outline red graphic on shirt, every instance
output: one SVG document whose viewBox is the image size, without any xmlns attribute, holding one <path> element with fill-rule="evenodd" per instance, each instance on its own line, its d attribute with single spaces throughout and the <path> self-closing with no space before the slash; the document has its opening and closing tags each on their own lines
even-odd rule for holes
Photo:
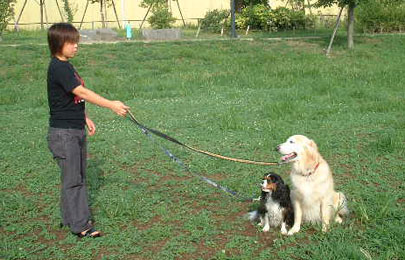
<svg viewBox="0 0 405 260">
<path fill-rule="evenodd" d="M 77 72 L 74 72 L 74 74 L 76 78 L 81 84 L 81 86 L 85 87 L 85 84 L 83 79 L 79 76 Z M 75 95 L 74 99 L 74 103 L 77 104 L 81 103 L 85 101 L 84 99 L 76 95 Z"/>
</svg>

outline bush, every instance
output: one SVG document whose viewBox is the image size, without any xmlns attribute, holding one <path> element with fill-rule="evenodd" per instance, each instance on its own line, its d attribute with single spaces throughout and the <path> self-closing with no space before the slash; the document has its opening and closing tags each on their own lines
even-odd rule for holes
<svg viewBox="0 0 405 260">
<path fill-rule="evenodd" d="M 305 15 L 305 22 L 304 20 L 305 27 L 306 29 L 315 28 L 316 28 L 318 20 L 318 17 L 316 15 L 312 14 L 307 14 L 309 15 Z"/>
<path fill-rule="evenodd" d="M 148 22 L 149 22 L 153 29 L 158 29 L 171 28 L 176 19 L 172 16 L 172 14 L 165 5 L 157 5 L 157 6 L 153 8 L 152 12 L 153 14 L 148 18 Z"/>
<path fill-rule="evenodd" d="M 229 12 L 225 10 L 219 10 L 215 9 L 206 13 L 204 17 L 201 21 L 201 28 L 212 32 L 220 32 L 223 24 L 226 19 L 229 15 Z"/>
<path fill-rule="evenodd" d="M 1 38 L 2 33 L 7 26 L 8 25 L 8 21 L 10 20 L 14 13 L 14 8 L 15 0 L 0 0 L 0 40 Z"/>
<path fill-rule="evenodd" d="M 253 29 L 267 30 L 272 31 L 296 29 L 300 29 L 305 28 L 306 23 L 309 22 L 311 26 L 315 22 L 314 17 L 306 17 L 304 11 L 297 11 L 282 7 L 273 10 L 269 7 L 261 4 L 259 5 L 245 7 L 237 17 L 236 21 L 238 28 L 247 28 L 248 25 Z"/>
<path fill-rule="evenodd" d="M 303 29 L 305 26 L 306 21 L 305 14 L 303 11 L 295 11 L 287 8 L 281 7 L 280 7 L 271 12 L 270 21 L 270 26 L 273 28 L 277 28 L 277 30 Z"/>
<path fill-rule="evenodd" d="M 404 1 L 398 0 L 369 0 L 361 5 L 359 5 L 356 11 L 356 28 L 364 32 L 388 32 L 403 31 L 405 28 L 405 5 Z"/>
<path fill-rule="evenodd" d="M 237 15 L 236 19 L 236 23 L 237 27 L 243 29 L 248 27 L 246 26 L 250 26 L 250 28 L 255 29 L 259 29 L 263 30 L 264 29 L 268 30 L 269 23 L 268 23 L 270 19 L 270 14 L 271 8 L 263 4 L 257 4 L 259 5 L 248 6 L 243 9 L 241 13 Z"/>
</svg>

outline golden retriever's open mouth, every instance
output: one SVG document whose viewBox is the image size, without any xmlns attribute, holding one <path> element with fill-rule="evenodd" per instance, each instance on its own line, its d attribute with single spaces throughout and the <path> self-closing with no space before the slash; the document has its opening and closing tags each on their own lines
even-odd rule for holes
<svg viewBox="0 0 405 260">
<path fill-rule="evenodd" d="M 280 160 L 285 163 L 286 163 L 297 157 L 297 153 L 294 152 L 283 156 L 282 156 Z"/>
</svg>

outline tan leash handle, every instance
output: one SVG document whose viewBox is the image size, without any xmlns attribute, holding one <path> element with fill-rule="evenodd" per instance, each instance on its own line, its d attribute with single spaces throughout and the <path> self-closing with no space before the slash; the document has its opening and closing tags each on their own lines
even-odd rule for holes
<svg viewBox="0 0 405 260">
<path fill-rule="evenodd" d="M 184 145 L 186 147 L 191 150 L 204 154 L 208 155 L 209 156 L 218 158 L 231 161 L 248 164 L 252 164 L 259 165 L 268 166 L 279 165 L 279 163 L 275 162 L 267 162 L 255 161 L 244 159 L 234 158 L 221 155 L 206 151 L 191 147 L 192 146 Z"/>
</svg>

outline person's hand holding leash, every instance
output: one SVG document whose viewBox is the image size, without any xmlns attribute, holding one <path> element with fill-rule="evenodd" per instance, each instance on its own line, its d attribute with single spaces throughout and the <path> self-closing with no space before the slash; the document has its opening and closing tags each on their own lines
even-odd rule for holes
<svg viewBox="0 0 405 260">
<path fill-rule="evenodd" d="M 116 113 L 116 114 L 120 116 L 125 117 L 127 113 L 130 108 L 120 101 L 112 101 L 112 103 L 111 110 Z"/>
</svg>

